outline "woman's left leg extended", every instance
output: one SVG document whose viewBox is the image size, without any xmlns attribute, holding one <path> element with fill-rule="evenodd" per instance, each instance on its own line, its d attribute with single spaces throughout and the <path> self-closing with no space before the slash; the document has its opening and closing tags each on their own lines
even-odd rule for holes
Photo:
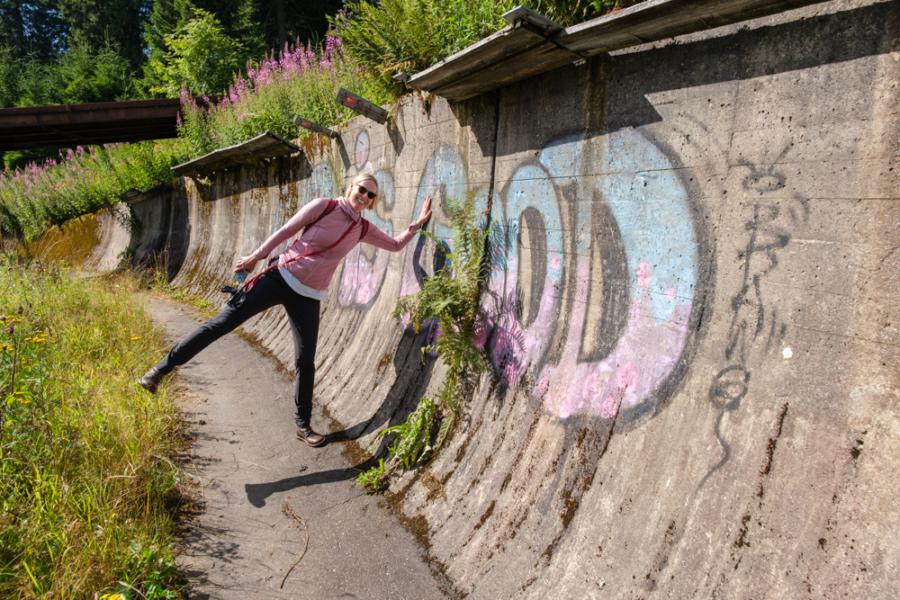
<svg viewBox="0 0 900 600">
<path fill-rule="evenodd" d="M 176 344 L 171 350 L 154 368 L 162 375 L 185 363 L 214 341 L 233 330 L 251 317 L 283 301 L 284 297 L 283 282 L 277 271 L 273 271 L 260 278 L 237 308 L 227 304 L 218 315 L 203 324 Z"/>
</svg>

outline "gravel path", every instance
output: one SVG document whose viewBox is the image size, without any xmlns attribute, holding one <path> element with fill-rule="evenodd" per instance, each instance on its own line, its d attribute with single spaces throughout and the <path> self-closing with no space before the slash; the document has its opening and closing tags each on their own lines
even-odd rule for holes
<svg viewBox="0 0 900 600">
<path fill-rule="evenodd" d="M 189 526 L 179 563 L 191 583 L 191 598 L 394 599 L 433 599 L 445 597 L 411 534 L 372 497 L 353 484 L 356 473 L 342 456 L 339 440 L 314 450 L 295 439 L 292 418 L 292 383 L 273 363 L 235 333 L 210 346 L 177 373 L 182 386 L 186 388 L 180 403 L 192 430 L 193 446 L 185 470 L 197 485 L 203 509 Z M 200 321 L 186 309 L 170 301 L 154 297 L 146 299 L 146 309 L 172 342 L 191 331 Z M 302 552 L 308 531 L 308 550 L 280 589 L 282 581 Z M 313 422 L 322 430 L 326 420 L 314 412 Z"/>
</svg>

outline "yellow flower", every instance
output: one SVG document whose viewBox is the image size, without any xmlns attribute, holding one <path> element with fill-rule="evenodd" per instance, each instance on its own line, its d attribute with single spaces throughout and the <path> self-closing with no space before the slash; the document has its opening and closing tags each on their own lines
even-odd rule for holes
<svg viewBox="0 0 900 600">
<path fill-rule="evenodd" d="M 107 593 L 100 596 L 100 600 L 125 600 L 125 597 L 120 593 Z"/>
</svg>

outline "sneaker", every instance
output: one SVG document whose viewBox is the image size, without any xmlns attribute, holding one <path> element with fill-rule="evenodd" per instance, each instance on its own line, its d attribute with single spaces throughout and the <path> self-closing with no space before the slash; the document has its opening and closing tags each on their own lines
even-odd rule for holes
<svg viewBox="0 0 900 600">
<path fill-rule="evenodd" d="M 154 367 L 153 367 L 138 380 L 138 384 L 152 394 L 156 393 L 159 384 L 165 375 Z"/>
<path fill-rule="evenodd" d="M 310 426 L 301 426 L 297 425 L 296 436 L 299 440 L 303 441 L 312 447 L 318 447 L 324 445 L 326 441 L 325 436 L 314 432 Z"/>
</svg>

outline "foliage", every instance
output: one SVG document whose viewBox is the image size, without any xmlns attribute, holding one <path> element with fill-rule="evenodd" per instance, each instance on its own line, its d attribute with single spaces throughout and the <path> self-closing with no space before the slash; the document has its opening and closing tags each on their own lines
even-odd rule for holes
<svg viewBox="0 0 900 600">
<path fill-rule="evenodd" d="M 435 327 L 436 343 L 423 348 L 423 352 L 435 351 L 448 368 L 437 401 L 427 396 L 422 398 L 417 408 L 404 423 L 387 428 L 377 435 L 374 444 L 386 436 L 394 436 L 387 450 L 390 460 L 387 474 L 381 476 L 382 481 L 396 468 L 410 469 L 429 460 L 435 451 L 443 445 L 456 422 L 461 401 L 473 377 L 487 370 L 488 364 L 481 350 L 474 345 L 479 324 L 478 302 L 486 272 L 486 230 L 477 225 L 474 195 L 470 194 L 465 201 L 458 204 L 448 201 L 444 208 L 452 227 L 452 248 L 447 248 L 445 267 L 424 281 L 418 293 L 400 299 L 394 311 L 394 317 L 410 321 L 416 334 L 424 327 Z M 361 483 L 376 478 L 371 469 L 358 479 Z"/>
<path fill-rule="evenodd" d="M 388 90 L 344 57 L 341 39 L 329 36 L 318 51 L 308 44 L 297 43 L 285 46 L 278 55 L 267 56 L 258 66 L 249 68 L 246 77 L 238 75 L 219 104 L 207 111 L 198 105 L 186 90 L 182 90 L 183 121 L 180 127 L 180 135 L 186 139 L 196 155 L 246 140 L 268 130 L 289 139 L 297 138 L 298 132 L 292 120 L 297 114 L 327 126 L 333 126 L 354 116 L 350 110 L 337 104 L 335 98 L 338 88 L 344 86 L 380 104 L 392 99 Z M 302 137 L 310 134 L 304 130 L 298 133 Z"/>
<path fill-rule="evenodd" d="M 128 144 L 117 144 L 85 150 L 79 147 L 75 151 L 69 150 L 60 162 L 52 158 L 40 166 L 34 163 L 10 173 L 0 172 L 0 231 L 7 235 L 23 236 L 31 240 L 49 226 L 60 224 L 72 218 L 116 203 L 124 192 L 133 189 L 144 191 L 171 179 L 170 167 L 185 160 L 187 148 L 180 139 Z"/>
<path fill-rule="evenodd" d="M 109 46 L 102 47 L 94 51 L 83 45 L 76 45 L 60 58 L 56 67 L 59 77 L 58 99 L 63 103 L 73 104 L 84 102 L 97 102 L 107 100 L 123 100 L 135 97 L 134 73 L 126 58 Z"/>
<path fill-rule="evenodd" d="M 48 62 L 57 56 L 63 47 L 67 27 L 65 21 L 59 13 L 56 0 L 32 0 L 25 2 L 18 0 L 0 0 L 0 38 L 16 59 L 29 57 L 39 62 Z"/>
<path fill-rule="evenodd" d="M 233 72 L 239 69 L 243 61 L 243 48 L 241 43 L 226 35 L 219 21 L 212 13 L 196 8 L 194 16 L 173 33 L 164 36 L 164 51 L 152 54 L 145 69 L 154 82 L 149 91 L 173 96 L 184 86 L 194 95 L 207 95 L 225 88 L 231 79 Z"/>
<path fill-rule="evenodd" d="M 144 59 L 141 34 L 146 18 L 146 8 L 149 0 L 105 0 L 101 3 L 96 0 L 55 0 L 59 16 L 65 24 L 66 49 L 76 46 L 84 47 L 94 54 L 104 48 L 113 48 L 131 70 L 137 69 Z"/>
<path fill-rule="evenodd" d="M 126 598 L 175 598 L 174 529 L 170 507 L 177 494 L 178 473 L 170 458 L 180 449 L 178 413 L 164 387 L 155 397 L 145 393 L 132 382 L 145 365 L 145 356 L 161 353 L 164 343 L 138 305 L 122 299 L 135 285 L 129 279 L 75 280 L 65 271 L 18 264 L 2 258 L 0 268 L 4 271 L 0 293 L 0 498 L 0 597 L 94 597 L 117 593 Z"/>
<path fill-rule="evenodd" d="M 304 0 L 304 2 L 284 2 L 280 0 L 260 0 L 258 13 L 260 22 L 265 30 L 265 36 L 269 46 L 277 48 L 282 47 L 285 43 L 295 39 L 314 41 L 322 39 L 328 27 L 327 16 L 336 14 L 343 4 L 342 0 Z"/>
<path fill-rule="evenodd" d="M 503 14 L 518 5 L 523 5 L 549 17 L 561 25 L 566 26 L 594 17 L 623 4 L 634 4 L 633 0 L 502 0 L 348 0 L 346 9 L 331 19 L 334 34 L 342 38 L 350 54 L 362 65 L 375 71 L 385 85 L 393 84 L 391 77 L 398 71 L 417 72 L 507 26 Z"/>
<path fill-rule="evenodd" d="M 377 493 L 384 490 L 386 486 L 386 481 L 387 475 L 385 469 L 385 463 L 383 458 L 380 458 L 377 465 L 359 474 L 356 479 L 356 483 L 365 489 L 370 493 Z"/>
<path fill-rule="evenodd" d="M 501 15 L 517 3 L 513 0 L 402 0 L 385 0 L 375 3 L 364 0 L 351 0 L 345 4 L 346 9 L 332 19 L 334 34 L 342 38 L 350 54 L 363 65 L 375 71 L 385 84 L 393 84 L 391 77 L 398 71 L 419 71 L 475 41 L 500 29 L 505 25 Z"/>
</svg>

